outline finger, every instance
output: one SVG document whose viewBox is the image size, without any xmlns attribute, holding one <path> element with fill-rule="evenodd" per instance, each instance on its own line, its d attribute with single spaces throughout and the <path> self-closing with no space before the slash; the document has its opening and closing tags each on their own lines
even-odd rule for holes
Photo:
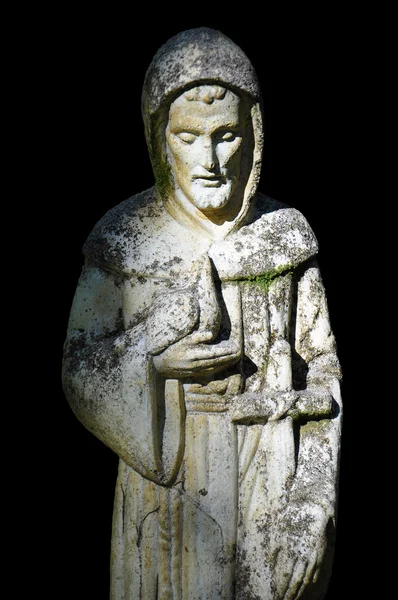
<svg viewBox="0 0 398 600">
<path fill-rule="evenodd" d="M 228 356 L 223 356 L 216 359 L 214 357 L 206 359 L 197 359 L 193 360 L 188 364 L 187 362 L 186 368 L 191 370 L 193 373 L 209 371 L 214 371 L 223 367 L 226 365 L 231 365 L 239 358 Z"/>
<path fill-rule="evenodd" d="M 277 582 L 278 599 L 283 600 L 288 599 L 287 593 L 292 577 L 294 569 L 295 564 L 297 559 L 293 560 L 289 559 L 284 553 L 280 553 L 276 562 L 275 567 L 275 578 Z"/>
<path fill-rule="evenodd" d="M 307 561 L 303 561 L 299 559 L 296 559 L 295 564 L 289 584 L 289 585 L 284 597 L 284 600 L 298 600 L 299 596 L 297 594 L 299 588 L 301 588 L 304 575 L 306 571 L 307 565 Z"/>
<path fill-rule="evenodd" d="M 313 577 L 314 571 L 317 566 L 317 553 L 315 550 L 307 563 L 306 571 L 304 575 L 303 580 L 298 593 L 297 598 L 298 599 L 300 598 Z"/>
<path fill-rule="evenodd" d="M 231 356 L 226 356 L 215 359 L 214 357 L 206 359 L 192 359 L 180 362 L 174 365 L 173 368 L 169 368 L 169 373 L 176 376 L 180 375 L 187 376 L 198 374 L 209 374 L 214 372 L 234 363 L 239 358 L 231 358 Z"/>
<path fill-rule="evenodd" d="M 211 350 L 206 346 L 199 346 L 195 348 L 190 357 L 190 360 L 194 361 L 211 360 L 217 362 L 225 358 L 230 359 L 233 357 L 239 358 L 239 353 L 234 349 L 227 350 L 224 348 L 216 348 L 215 350 L 213 346 Z"/>
<path fill-rule="evenodd" d="M 214 358 L 210 359 L 204 359 L 200 361 L 192 361 L 190 366 L 195 372 L 199 372 L 203 371 L 204 374 L 213 373 L 219 372 L 223 370 L 227 367 L 234 365 L 238 359 L 231 357 L 222 357 L 215 360 Z"/>
<path fill-rule="evenodd" d="M 229 341 L 223 341 L 216 344 L 206 344 L 208 343 L 200 344 L 200 343 L 191 349 L 195 351 L 197 349 L 206 354 L 210 357 L 215 356 L 230 355 L 235 354 L 237 355 L 241 353 L 240 346 L 233 342 Z"/>
<path fill-rule="evenodd" d="M 216 335 L 219 330 L 221 322 L 221 309 L 218 302 L 216 290 L 213 277 L 213 268 L 209 256 L 206 254 L 203 259 L 201 272 L 198 284 L 198 288 L 200 312 L 200 322 L 202 328 L 209 329 Z"/>
<path fill-rule="evenodd" d="M 322 566 L 318 563 L 316 563 L 314 572 L 312 578 L 313 583 L 316 583 L 318 579 L 320 571 L 320 566 Z"/>
<path fill-rule="evenodd" d="M 213 335 L 211 331 L 207 330 L 198 330 L 196 331 L 195 331 L 189 336 L 190 340 L 193 344 L 197 344 L 209 341 L 212 339 Z"/>
</svg>

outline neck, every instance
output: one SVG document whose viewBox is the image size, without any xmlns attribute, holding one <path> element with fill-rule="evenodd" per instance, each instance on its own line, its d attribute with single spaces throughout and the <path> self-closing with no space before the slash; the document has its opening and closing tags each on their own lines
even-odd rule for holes
<svg viewBox="0 0 398 600">
<path fill-rule="evenodd" d="M 233 205 L 221 209 L 206 213 L 195 207 L 180 189 L 176 189 L 164 201 L 165 208 L 174 219 L 183 226 L 197 231 L 200 230 L 206 234 L 209 238 L 216 240 L 225 238 L 231 230 L 235 227 L 237 218 L 239 217 L 239 211 L 233 211 Z"/>
</svg>

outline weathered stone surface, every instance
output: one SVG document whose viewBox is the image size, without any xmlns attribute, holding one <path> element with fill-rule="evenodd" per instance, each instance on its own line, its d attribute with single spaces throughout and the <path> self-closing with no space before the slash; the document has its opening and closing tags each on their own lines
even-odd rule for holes
<svg viewBox="0 0 398 600">
<path fill-rule="evenodd" d="M 263 138 L 260 90 L 253 67 L 240 48 L 218 31 L 201 28 L 178 34 L 159 50 L 148 70 L 142 96 L 145 131 L 157 185 L 128 199 L 109 211 L 94 228 L 84 247 L 85 263 L 72 306 L 63 361 L 63 387 L 70 406 L 82 423 L 121 458 L 115 497 L 111 562 L 111 599 L 116 600 L 217 600 L 322 600 L 327 589 L 333 557 L 342 412 L 339 363 L 322 280 L 316 258 L 318 247 L 315 236 L 302 213 L 258 192 Z"/>
</svg>

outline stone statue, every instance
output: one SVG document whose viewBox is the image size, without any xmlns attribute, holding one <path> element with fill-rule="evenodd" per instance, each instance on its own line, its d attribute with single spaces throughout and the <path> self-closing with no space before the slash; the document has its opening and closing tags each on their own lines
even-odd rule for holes
<svg viewBox="0 0 398 600">
<path fill-rule="evenodd" d="M 156 185 L 114 207 L 96 225 L 84 245 L 85 262 L 72 306 L 64 354 L 62 387 L 77 418 L 120 457 L 114 508 L 111 560 L 111 600 L 265 600 L 322 599 L 327 591 L 333 557 L 341 428 L 340 369 L 322 281 L 316 259 L 318 245 L 312 229 L 299 211 L 258 192 L 263 142 L 261 97 L 254 68 L 244 52 L 218 30 L 199 28 L 180 33 L 160 48 L 148 69 L 143 87 L 142 114 Z"/>
</svg>

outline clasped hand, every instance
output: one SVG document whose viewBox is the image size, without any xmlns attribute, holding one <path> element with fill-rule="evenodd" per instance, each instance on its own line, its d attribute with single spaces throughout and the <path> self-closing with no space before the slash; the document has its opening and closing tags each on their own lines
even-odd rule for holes
<svg viewBox="0 0 398 600">
<path fill-rule="evenodd" d="M 214 343 L 218 336 L 221 322 L 221 311 L 213 278 L 213 271 L 211 262 L 208 256 L 204 255 L 199 261 L 198 270 L 197 295 L 198 311 L 200 318 L 198 329 L 190 333 L 178 341 L 170 345 L 160 353 L 153 356 L 153 363 L 158 372 L 166 378 L 187 378 L 193 376 L 206 376 L 214 374 L 231 366 L 240 360 L 242 351 L 240 341 L 231 339 Z"/>
<path fill-rule="evenodd" d="M 167 348 L 158 355 L 153 357 L 153 362 L 156 369 L 163 376 L 169 378 L 185 378 L 197 375 L 210 375 L 218 372 L 234 364 L 240 360 L 241 356 L 241 348 L 237 343 L 231 340 L 225 340 L 215 344 L 210 343 L 213 338 L 213 333 L 209 331 L 197 330 Z"/>
</svg>

